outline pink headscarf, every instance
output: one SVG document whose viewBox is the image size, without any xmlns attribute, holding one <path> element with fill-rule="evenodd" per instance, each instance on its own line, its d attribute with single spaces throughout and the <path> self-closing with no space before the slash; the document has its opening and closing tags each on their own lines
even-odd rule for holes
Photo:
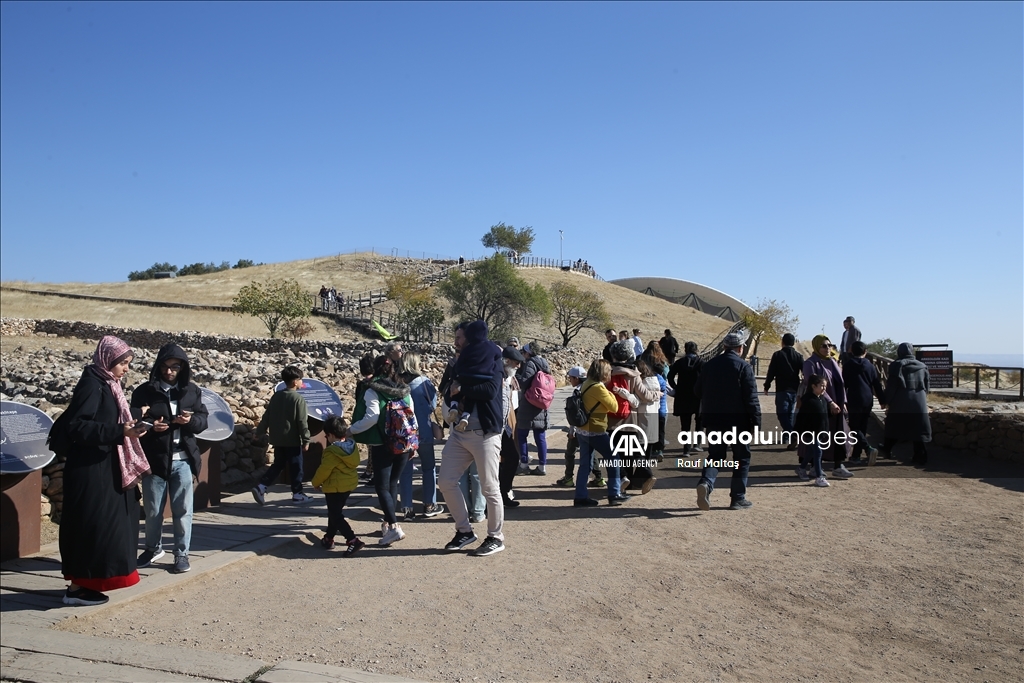
<svg viewBox="0 0 1024 683">
<path fill-rule="evenodd" d="M 131 349 L 126 342 L 115 336 L 108 335 L 101 339 L 93 356 L 92 366 L 100 376 L 104 378 L 119 407 L 119 423 L 129 423 L 132 419 L 129 405 L 124 395 L 120 380 L 115 378 L 111 370 L 126 357 L 132 355 Z M 150 467 L 138 438 L 125 436 L 122 443 L 117 446 L 122 479 L 123 490 L 131 488 L 145 475 L 150 472 Z"/>
</svg>

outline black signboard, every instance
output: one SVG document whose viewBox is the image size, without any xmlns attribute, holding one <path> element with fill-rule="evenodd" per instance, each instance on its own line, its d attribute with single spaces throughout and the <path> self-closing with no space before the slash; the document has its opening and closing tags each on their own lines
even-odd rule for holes
<svg viewBox="0 0 1024 683">
<path fill-rule="evenodd" d="M 323 382 L 318 380 L 306 378 L 302 380 L 302 385 L 298 390 L 307 403 L 307 413 L 309 417 L 322 421 L 331 416 L 341 416 L 343 412 L 343 404 L 336 392 L 329 386 Z M 275 391 L 283 391 L 286 387 L 283 381 L 276 386 Z"/>
<path fill-rule="evenodd" d="M 53 422 L 43 411 L 22 403 L 3 401 L 0 404 L 0 474 L 21 474 L 41 469 L 50 463 L 55 456 L 46 446 L 46 440 Z"/>
<path fill-rule="evenodd" d="M 916 351 L 916 358 L 924 364 L 929 370 L 929 376 L 930 388 L 934 389 L 947 388 L 953 388 L 953 352 L 949 350 L 934 350 L 920 349 Z"/>
<path fill-rule="evenodd" d="M 220 441 L 230 438 L 234 431 L 235 424 L 233 415 L 229 405 L 220 395 L 206 388 L 201 388 L 203 405 L 208 409 L 208 426 L 206 430 L 196 436 L 197 439 L 212 442 Z"/>
</svg>

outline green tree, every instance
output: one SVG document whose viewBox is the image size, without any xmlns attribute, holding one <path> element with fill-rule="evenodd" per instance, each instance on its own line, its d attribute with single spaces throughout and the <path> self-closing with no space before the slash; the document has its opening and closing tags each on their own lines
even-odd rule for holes
<svg viewBox="0 0 1024 683">
<path fill-rule="evenodd" d="M 897 344 L 890 338 L 883 338 L 867 344 L 867 351 L 877 354 L 890 359 L 895 359 L 897 354 Z"/>
<path fill-rule="evenodd" d="M 799 319 L 785 302 L 772 299 L 759 299 L 755 310 L 748 311 L 743 317 L 743 322 L 752 340 L 744 351 L 744 357 L 755 354 L 760 341 L 779 343 L 782 335 L 795 329 L 799 324 Z"/>
<path fill-rule="evenodd" d="M 253 260 L 247 259 L 239 259 L 236 263 L 232 268 L 237 269 L 252 267 L 256 265 Z"/>
<path fill-rule="evenodd" d="M 519 229 L 502 222 L 491 227 L 481 240 L 485 248 L 500 249 L 511 249 L 521 254 L 525 254 L 531 251 L 535 236 L 532 227 L 526 227 Z"/>
<path fill-rule="evenodd" d="M 249 315 L 260 319 L 266 326 L 271 338 L 275 338 L 282 324 L 287 323 L 292 330 L 295 322 L 310 315 L 312 304 L 312 298 L 295 279 L 275 279 L 263 283 L 253 282 L 241 288 L 232 303 L 233 313 L 237 315 Z"/>
<path fill-rule="evenodd" d="M 502 256 L 496 254 L 490 258 L 480 262 L 468 276 L 455 272 L 438 285 L 438 291 L 448 303 L 452 317 L 464 320 L 484 319 L 493 336 L 502 337 L 514 333 L 525 319 L 533 317 L 540 318 L 547 322 L 551 311 L 551 302 L 545 289 L 539 284 L 532 285 L 517 275 L 515 268 Z"/>
<path fill-rule="evenodd" d="M 199 262 L 182 267 L 178 272 L 178 276 L 197 275 L 206 274 L 230 269 L 230 262 L 224 261 L 219 266 L 211 262 L 205 263 Z"/>
<path fill-rule="evenodd" d="M 567 347 L 571 341 L 585 327 L 600 331 L 608 328 L 610 324 L 610 317 L 601 298 L 593 292 L 582 289 L 573 284 L 564 282 L 554 282 L 549 289 L 556 324 L 562 336 L 563 347 Z"/>
<path fill-rule="evenodd" d="M 444 311 L 435 302 L 432 294 L 418 275 L 411 273 L 392 274 L 386 278 L 387 298 L 395 303 L 398 316 L 406 331 L 419 332 L 441 325 L 444 320 Z"/>
<path fill-rule="evenodd" d="M 163 263 L 155 263 L 147 269 L 140 271 L 133 271 L 128 274 L 128 281 L 150 280 L 154 278 L 155 273 L 160 272 L 178 272 L 178 267 L 170 263 L 165 262 Z"/>
</svg>

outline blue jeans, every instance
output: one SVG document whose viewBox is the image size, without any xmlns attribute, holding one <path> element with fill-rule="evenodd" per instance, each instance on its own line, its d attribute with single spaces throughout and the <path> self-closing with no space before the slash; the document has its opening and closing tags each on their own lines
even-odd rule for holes
<svg viewBox="0 0 1024 683">
<path fill-rule="evenodd" d="M 485 514 L 486 508 L 486 502 L 481 487 L 477 466 L 474 461 L 463 473 L 460 478 L 458 484 L 463 496 L 466 500 L 469 513 L 471 517 L 481 517 Z"/>
<path fill-rule="evenodd" d="M 610 435 L 606 433 L 596 436 L 591 436 L 577 432 L 580 452 L 576 483 L 575 500 L 584 500 L 589 498 L 587 487 L 593 453 L 596 452 L 606 460 L 612 462 Z M 607 471 L 608 476 L 607 483 L 609 500 L 620 495 L 620 468 L 608 466 Z"/>
<path fill-rule="evenodd" d="M 265 486 L 270 486 L 275 482 L 283 469 L 287 466 L 289 472 L 292 494 L 301 493 L 303 489 L 303 450 L 301 446 L 292 447 L 275 447 L 274 462 L 262 477 L 260 483 Z"/>
<path fill-rule="evenodd" d="M 734 501 L 745 498 L 751 455 L 749 445 L 737 443 L 731 446 L 734 458 L 738 461 L 739 467 L 732 472 L 730 491 L 730 498 Z M 708 484 L 709 494 L 713 491 L 718 472 L 717 467 L 703 467 L 700 482 Z M 728 446 L 722 444 L 708 445 L 708 460 L 726 459 Z"/>
<path fill-rule="evenodd" d="M 823 453 L 821 448 L 816 442 L 806 446 L 806 450 L 805 457 L 808 468 L 813 465 L 815 478 L 824 476 L 824 472 L 822 466 L 822 459 Z"/>
<path fill-rule="evenodd" d="M 422 500 L 424 507 L 436 504 L 436 462 L 433 442 L 426 443 L 421 440 L 419 448 L 417 452 L 420 458 L 422 469 Z M 403 470 L 400 482 L 400 499 L 402 508 L 413 508 L 413 461 L 411 457 Z"/>
<path fill-rule="evenodd" d="M 163 508 L 169 492 L 171 506 L 174 535 L 174 553 L 176 557 L 189 555 L 193 512 L 193 474 L 187 460 L 172 461 L 170 479 L 164 479 L 155 475 L 144 476 L 142 480 L 143 498 L 145 517 L 145 540 L 146 550 L 156 553 L 162 549 Z"/>
<path fill-rule="evenodd" d="M 797 397 L 796 392 L 777 390 L 775 398 L 776 413 L 781 425 L 782 430 L 787 431 L 793 431 L 795 423 L 795 410 Z"/>
<path fill-rule="evenodd" d="M 533 429 L 534 436 L 538 452 L 538 460 L 541 467 L 546 467 L 547 455 L 546 430 L 542 429 Z M 520 462 L 524 464 L 529 464 L 528 445 L 527 439 L 531 429 L 517 429 L 516 435 L 520 450 Z"/>
</svg>

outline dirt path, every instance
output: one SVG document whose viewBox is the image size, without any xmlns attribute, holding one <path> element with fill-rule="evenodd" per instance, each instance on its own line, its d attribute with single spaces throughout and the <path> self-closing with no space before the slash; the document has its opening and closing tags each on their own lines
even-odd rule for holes
<svg viewBox="0 0 1024 683">
<path fill-rule="evenodd" d="M 550 486 L 562 468 L 554 460 L 547 476 L 516 479 L 522 506 L 508 514 L 506 552 L 480 559 L 439 551 L 454 531 L 448 516 L 404 525 L 408 538 L 391 549 L 369 548 L 351 560 L 320 549 L 313 534 L 278 551 L 63 627 L 77 632 L 255 655 L 266 661 L 297 659 L 440 681 L 835 680 L 944 680 L 1013 681 L 1024 679 L 1024 498 L 1017 470 L 985 462 L 974 476 L 961 475 L 972 464 L 944 466 L 940 453 L 928 473 L 890 462 L 826 489 L 811 488 L 790 477 L 792 454 L 764 447 L 755 454 L 751 511 L 727 511 L 728 491 L 716 491 L 711 512 L 701 513 L 695 507 L 696 473 L 675 471 L 667 458 L 655 491 L 620 508 L 573 509 L 570 492 Z M 358 534 L 380 535 L 370 515 L 353 522 Z"/>
</svg>

